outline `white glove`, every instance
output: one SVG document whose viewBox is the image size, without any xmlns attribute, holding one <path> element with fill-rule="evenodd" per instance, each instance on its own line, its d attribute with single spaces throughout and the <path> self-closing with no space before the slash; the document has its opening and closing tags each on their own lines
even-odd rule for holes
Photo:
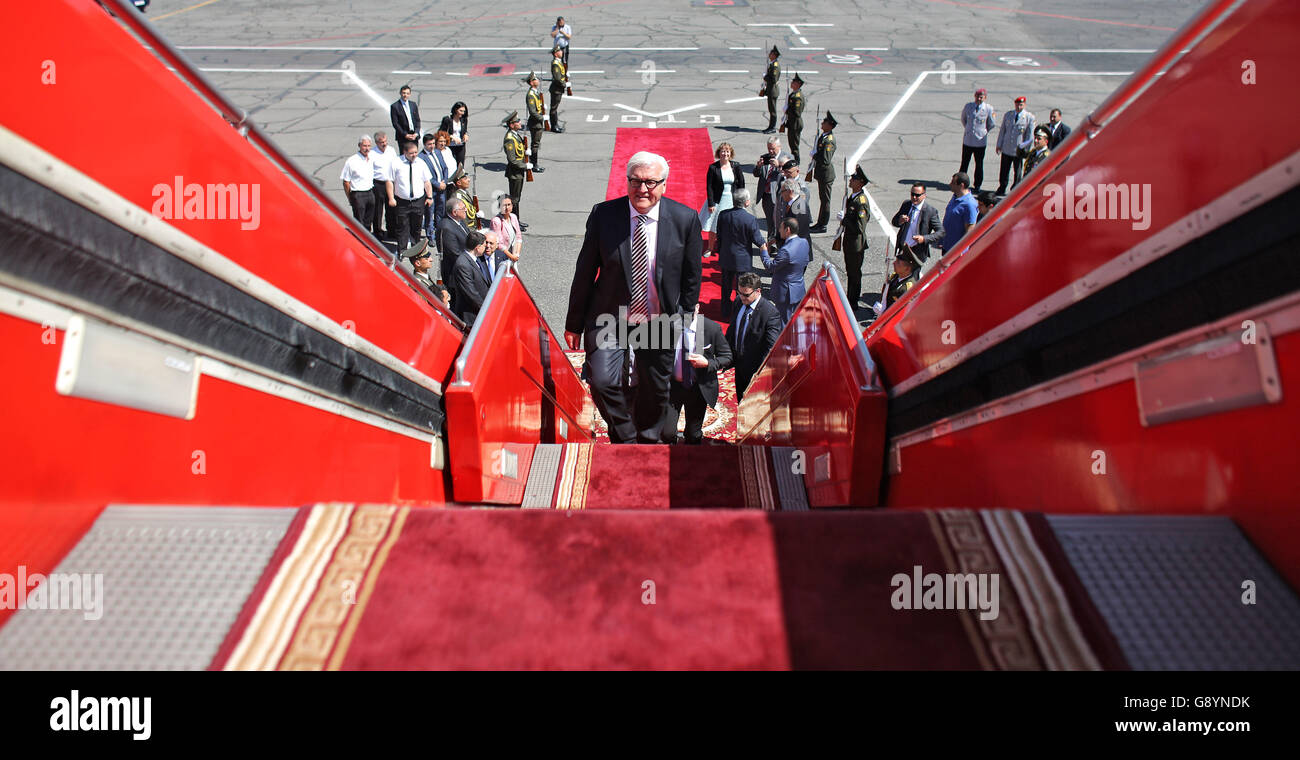
<svg viewBox="0 0 1300 760">
<path fill-rule="evenodd" d="M 883 304 L 880 302 L 878 302 L 874 304 L 873 303 L 872 308 L 873 312 L 878 316 L 883 312 Z"/>
<path fill-rule="evenodd" d="M 812 158 L 815 158 L 817 154 L 817 149 L 814 148 L 811 152 L 810 150 L 809 156 Z"/>
<path fill-rule="evenodd" d="M 837 211 L 836 217 L 837 221 L 842 221 L 845 217 L 845 212 L 842 210 Z"/>
<path fill-rule="evenodd" d="M 532 163 L 529 161 L 526 165 L 526 169 L 531 171 L 534 167 Z"/>
</svg>

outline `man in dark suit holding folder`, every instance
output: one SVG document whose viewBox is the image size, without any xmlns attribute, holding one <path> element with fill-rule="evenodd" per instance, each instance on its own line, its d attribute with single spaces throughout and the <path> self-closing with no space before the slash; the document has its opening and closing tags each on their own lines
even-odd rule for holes
<svg viewBox="0 0 1300 760">
<path fill-rule="evenodd" d="M 732 351 L 737 397 L 737 401 L 741 400 L 753 376 L 779 338 L 784 323 L 776 307 L 767 299 L 761 298 L 760 281 L 758 273 L 748 272 L 737 276 L 737 293 L 739 304 L 734 320 L 728 329 L 726 336 Z"/>
<path fill-rule="evenodd" d="M 669 394 L 675 345 L 683 314 L 690 315 L 699 299 L 702 265 L 701 225 L 697 211 L 663 196 L 669 167 L 664 157 L 641 151 L 632 156 L 627 167 L 628 195 L 595 205 L 588 217 L 583 245 L 577 259 L 565 324 L 565 341 L 573 351 L 585 345 L 593 395 L 615 443 L 658 443 Z M 634 410 L 622 383 L 628 372 L 627 361 L 634 355 L 637 390 Z M 667 340 L 662 326 L 668 324 L 676 326 Z"/>
<path fill-rule="evenodd" d="M 701 444 L 703 439 L 703 422 L 707 407 L 716 405 L 719 393 L 717 373 L 731 366 L 733 355 L 718 323 L 699 314 L 697 307 L 692 319 L 686 322 L 674 353 L 673 371 L 668 408 L 661 432 L 663 443 L 676 443 L 678 422 L 683 405 L 686 409 L 684 439 L 687 444 Z"/>
</svg>

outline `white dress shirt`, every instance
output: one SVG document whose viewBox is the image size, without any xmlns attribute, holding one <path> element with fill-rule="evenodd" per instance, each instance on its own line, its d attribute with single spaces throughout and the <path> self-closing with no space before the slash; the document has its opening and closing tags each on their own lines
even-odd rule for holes
<svg viewBox="0 0 1300 760">
<path fill-rule="evenodd" d="M 340 179 L 348 182 L 353 191 L 369 191 L 373 189 L 375 156 L 373 151 L 368 152 L 364 158 L 359 151 L 348 158 L 343 167 Z"/>
<path fill-rule="evenodd" d="M 648 315 L 652 317 L 660 313 L 660 307 L 655 278 L 657 239 L 657 225 L 659 217 L 660 204 L 656 203 L 646 215 L 649 219 L 645 226 L 644 231 L 647 244 L 647 297 Z M 629 246 L 634 242 L 640 214 L 629 201 L 630 225 L 631 237 L 629 241 Z"/>
<path fill-rule="evenodd" d="M 374 158 L 374 170 L 373 179 L 377 181 L 388 181 L 392 162 L 399 160 L 399 156 L 394 147 L 390 143 L 382 153 L 373 147 L 370 153 Z"/>
<path fill-rule="evenodd" d="M 389 178 L 394 184 L 394 198 L 409 200 L 416 200 L 425 197 L 424 182 L 432 182 L 432 175 L 427 166 L 417 155 L 414 162 L 408 162 L 404 155 L 392 164 Z"/>
<path fill-rule="evenodd" d="M 913 204 L 909 213 L 909 217 L 908 230 L 905 238 L 906 244 L 911 245 L 914 236 L 918 234 L 919 219 L 920 213 L 920 206 Z"/>
</svg>

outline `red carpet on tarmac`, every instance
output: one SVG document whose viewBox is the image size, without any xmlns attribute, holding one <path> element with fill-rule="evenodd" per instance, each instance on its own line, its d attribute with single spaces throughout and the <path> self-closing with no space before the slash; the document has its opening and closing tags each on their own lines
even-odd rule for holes
<svg viewBox="0 0 1300 760">
<path fill-rule="evenodd" d="M 958 510 L 782 513 L 746 510 L 576 511 L 485 509 L 422 510 L 381 505 L 326 504 L 308 507 L 282 545 L 213 663 L 217 669 L 670 669 L 687 668 L 776 669 L 842 668 L 1027 670 L 1122 668 L 1126 665 L 1039 514 Z M 924 606 L 920 573 L 997 573 L 1003 581 L 997 592 L 948 610 Z M 900 601 L 900 573 L 916 579 L 918 587 Z M 996 618 L 985 619 L 980 612 L 995 598 Z"/>
<path fill-rule="evenodd" d="M 648 151 L 662 156 L 668 160 L 670 171 L 664 196 L 682 203 L 698 212 L 704 205 L 707 197 L 706 178 L 708 167 L 715 159 L 707 128 L 618 128 L 607 190 L 607 200 L 627 195 L 626 163 L 633 154 L 640 151 Z M 701 314 L 725 324 L 721 297 L 720 272 L 717 257 L 705 260 L 700 294 Z"/>
</svg>

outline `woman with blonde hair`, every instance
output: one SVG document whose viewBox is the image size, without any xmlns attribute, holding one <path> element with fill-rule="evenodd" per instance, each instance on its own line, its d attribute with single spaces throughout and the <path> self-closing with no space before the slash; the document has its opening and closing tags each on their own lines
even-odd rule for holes
<svg viewBox="0 0 1300 760">
<path fill-rule="evenodd" d="M 710 233 L 709 253 L 716 253 L 718 248 L 717 231 L 717 218 L 721 212 L 734 207 L 733 192 L 745 187 L 744 175 L 739 166 L 732 161 L 735 154 L 733 146 L 727 142 L 721 142 L 715 152 L 716 161 L 709 166 L 706 177 L 707 189 L 707 198 L 705 208 L 701 212 L 701 220 L 704 231 Z"/>
</svg>

